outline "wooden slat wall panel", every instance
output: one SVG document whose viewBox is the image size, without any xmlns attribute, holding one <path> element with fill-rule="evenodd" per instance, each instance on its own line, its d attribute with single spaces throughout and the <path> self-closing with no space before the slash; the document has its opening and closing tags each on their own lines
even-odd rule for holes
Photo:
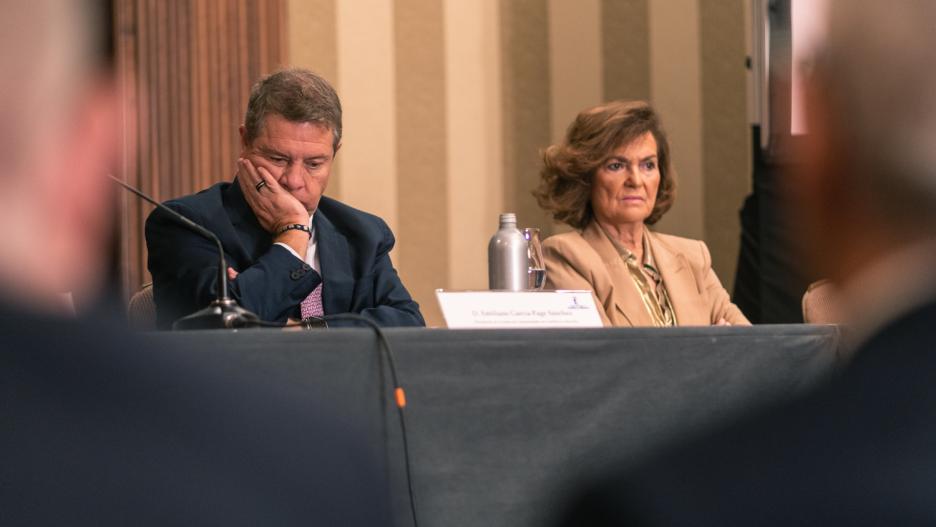
<svg viewBox="0 0 936 527">
<path fill-rule="evenodd" d="M 119 176 L 145 190 L 161 201 L 191 193 L 232 176 L 234 157 L 239 151 L 237 128 L 242 121 L 250 86 L 262 75 L 281 67 L 286 61 L 286 0 L 116 0 L 116 20 L 118 64 L 124 79 L 125 152 Z M 122 283 L 128 296 L 150 279 L 146 270 L 146 250 L 143 230 L 145 219 L 152 207 L 125 196 L 121 200 Z"/>
</svg>

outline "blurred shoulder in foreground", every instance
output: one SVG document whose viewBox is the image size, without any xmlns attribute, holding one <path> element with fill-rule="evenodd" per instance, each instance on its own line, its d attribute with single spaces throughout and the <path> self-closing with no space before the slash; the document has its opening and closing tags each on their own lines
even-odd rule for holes
<svg viewBox="0 0 936 527">
<path fill-rule="evenodd" d="M 703 525 L 931 525 L 936 512 L 933 490 L 936 486 L 936 453 L 931 446 L 936 442 L 936 392 L 931 381 L 936 362 L 936 301 L 894 322 L 858 350 L 854 361 L 841 376 L 815 393 L 791 405 L 750 418 L 640 466 L 594 484 L 577 496 L 561 523 L 562 527 L 636 525 L 668 526 Z"/>
</svg>

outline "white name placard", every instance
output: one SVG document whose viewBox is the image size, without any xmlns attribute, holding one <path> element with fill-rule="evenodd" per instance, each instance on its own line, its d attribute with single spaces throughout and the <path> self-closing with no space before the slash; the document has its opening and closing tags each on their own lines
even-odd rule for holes
<svg viewBox="0 0 936 527">
<path fill-rule="evenodd" d="M 435 292 L 448 328 L 453 329 L 555 328 L 571 328 L 602 327 L 602 321 L 597 311 L 591 291 L 583 290 L 531 291 L 516 292 L 508 291 L 447 291 L 439 289 Z"/>
</svg>

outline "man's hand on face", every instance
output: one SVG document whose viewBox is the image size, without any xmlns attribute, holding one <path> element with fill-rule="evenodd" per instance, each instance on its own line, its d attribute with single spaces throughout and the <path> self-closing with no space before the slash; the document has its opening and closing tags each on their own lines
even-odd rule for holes
<svg viewBox="0 0 936 527">
<path fill-rule="evenodd" d="M 238 161 L 238 172 L 237 176 L 243 195 L 263 228 L 275 236 L 285 225 L 296 224 L 308 225 L 309 220 L 309 213 L 301 202 L 284 189 L 270 173 L 263 167 L 255 167 L 249 159 L 241 157 Z M 261 182 L 265 182 L 258 191 L 257 187 Z"/>
</svg>

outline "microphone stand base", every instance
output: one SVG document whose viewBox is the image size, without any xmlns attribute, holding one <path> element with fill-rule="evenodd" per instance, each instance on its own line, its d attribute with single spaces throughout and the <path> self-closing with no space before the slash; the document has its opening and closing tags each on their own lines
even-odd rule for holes
<svg viewBox="0 0 936 527">
<path fill-rule="evenodd" d="M 222 300 L 215 300 L 207 307 L 177 320 L 173 323 L 172 330 L 225 329 L 234 329 L 260 326 L 260 318 L 255 314 L 241 307 L 232 298 Z"/>
</svg>

